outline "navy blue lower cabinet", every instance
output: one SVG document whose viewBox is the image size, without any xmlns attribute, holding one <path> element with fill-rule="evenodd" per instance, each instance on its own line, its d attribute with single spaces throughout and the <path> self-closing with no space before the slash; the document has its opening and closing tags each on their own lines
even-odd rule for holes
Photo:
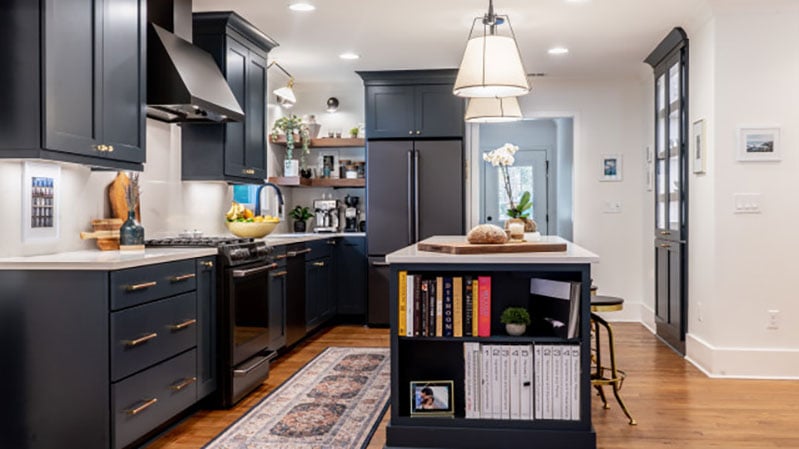
<svg viewBox="0 0 799 449">
<path fill-rule="evenodd" d="M 366 238 L 361 236 L 342 237 L 335 252 L 335 266 L 337 313 L 341 315 L 356 315 L 365 319 L 367 302 L 368 266 L 366 251 Z"/>
<path fill-rule="evenodd" d="M 217 338 L 216 332 L 217 326 L 217 294 L 215 257 L 209 257 L 196 260 L 197 286 L 196 296 L 197 300 L 197 327 L 198 331 L 197 340 L 197 400 L 202 399 L 215 391 L 217 387 L 217 369 L 216 356 L 217 350 L 216 346 Z"/>
</svg>

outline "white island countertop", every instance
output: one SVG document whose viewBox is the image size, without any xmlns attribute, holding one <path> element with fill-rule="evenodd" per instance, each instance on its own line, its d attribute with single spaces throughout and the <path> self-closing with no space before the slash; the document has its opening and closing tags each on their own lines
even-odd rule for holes
<svg viewBox="0 0 799 449">
<path fill-rule="evenodd" d="M 0 258 L 0 270 L 117 270 L 161 263 L 217 255 L 217 248 L 147 248 L 143 251 L 110 251 L 88 250 L 66 252 L 46 255 Z"/>
<path fill-rule="evenodd" d="M 505 253 L 467 254 L 450 254 L 417 250 L 416 244 L 401 249 L 387 255 L 386 262 L 393 264 L 571 264 L 594 263 L 599 262 L 599 256 L 569 241 L 557 236 L 542 236 L 540 241 L 552 243 L 567 243 L 567 250 L 560 252 L 527 252 Z M 466 242 L 466 236 L 432 236 L 422 242 L 437 243 Z"/>
<path fill-rule="evenodd" d="M 331 238 L 346 237 L 366 237 L 366 232 L 337 232 L 335 233 L 295 233 L 273 234 L 268 235 L 260 240 L 264 241 L 270 246 L 276 246 L 313 241 Z"/>
</svg>

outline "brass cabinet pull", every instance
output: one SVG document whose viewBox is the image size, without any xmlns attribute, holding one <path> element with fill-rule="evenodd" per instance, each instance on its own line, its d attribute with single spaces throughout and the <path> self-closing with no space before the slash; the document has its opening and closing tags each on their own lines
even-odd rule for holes
<svg viewBox="0 0 799 449">
<path fill-rule="evenodd" d="M 158 402 L 158 398 L 153 398 L 148 400 L 147 400 L 142 404 L 136 408 L 130 409 L 125 410 L 125 413 L 132 416 L 140 413 Z"/>
<path fill-rule="evenodd" d="M 659 245 L 659 246 L 663 248 L 668 248 L 672 245 L 664 243 Z"/>
<path fill-rule="evenodd" d="M 180 382 L 176 384 L 170 385 L 170 389 L 174 391 L 180 391 L 197 381 L 197 377 L 189 377 L 191 378 L 186 378 L 184 379 Z"/>
<path fill-rule="evenodd" d="M 126 289 L 126 290 L 130 292 L 142 290 L 157 286 L 157 281 L 149 281 L 151 282 L 146 282 L 138 284 L 128 285 Z"/>
<path fill-rule="evenodd" d="M 125 343 L 127 347 L 134 347 L 140 345 L 157 337 L 159 335 L 155 332 L 148 334 L 136 339 L 127 341 Z"/>
<path fill-rule="evenodd" d="M 100 152 L 106 152 L 110 151 L 109 146 L 104 144 L 99 144 L 94 146 L 95 150 L 99 151 Z"/>
<path fill-rule="evenodd" d="M 212 268 L 214 267 L 214 263 L 211 261 L 205 261 L 201 262 L 201 265 L 207 268 Z"/>
<path fill-rule="evenodd" d="M 196 277 L 196 273 L 191 273 L 187 274 L 174 276 L 169 280 L 174 283 L 176 282 L 180 282 L 195 278 Z"/>
<path fill-rule="evenodd" d="M 248 169 L 244 169 L 241 171 L 245 174 L 250 175 L 254 175 L 256 170 L 249 168 Z"/>
<path fill-rule="evenodd" d="M 408 134 L 411 135 L 413 134 L 413 130 L 409 130 Z"/>
<path fill-rule="evenodd" d="M 670 231 L 661 231 L 660 234 L 663 235 L 670 235 Z"/>
<path fill-rule="evenodd" d="M 418 130 L 416 132 L 417 135 L 421 134 L 421 132 L 422 131 Z"/>
<path fill-rule="evenodd" d="M 108 145 L 107 147 L 107 151 L 109 152 L 113 152 L 114 150 L 114 149 L 113 145 Z"/>
<path fill-rule="evenodd" d="M 285 259 L 288 257 L 286 254 L 280 254 L 282 255 L 278 255 L 274 258 L 278 260 Z"/>
<path fill-rule="evenodd" d="M 323 267 L 325 266 L 325 262 L 314 262 L 313 265 L 317 267 Z"/>
<path fill-rule="evenodd" d="M 272 274 L 272 276 L 273 278 L 282 277 L 287 275 L 287 271 L 279 271 L 281 272 L 276 272 Z"/>
<path fill-rule="evenodd" d="M 296 257 L 294 256 L 310 253 L 312 250 L 312 248 L 307 248 L 302 250 L 296 251 L 291 251 L 287 252 L 287 257 Z"/>
<path fill-rule="evenodd" d="M 174 325 L 171 327 L 173 331 L 177 331 L 182 330 L 188 327 L 197 323 L 197 319 L 189 319 L 185 321 L 178 324 Z"/>
</svg>

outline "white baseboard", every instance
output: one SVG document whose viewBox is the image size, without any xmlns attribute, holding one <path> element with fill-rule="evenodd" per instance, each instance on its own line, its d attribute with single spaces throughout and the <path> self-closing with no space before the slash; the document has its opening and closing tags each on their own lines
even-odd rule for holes
<svg viewBox="0 0 799 449">
<path fill-rule="evenodd" d="M 777 379 L 795 380 L 799 379 L 799 350 L 772 348 L 726 348 L 713 346 L 699 337 L 692 334 L 686 334 L 686 359 L 710 377 L 717 378 Z"/>
</svg>

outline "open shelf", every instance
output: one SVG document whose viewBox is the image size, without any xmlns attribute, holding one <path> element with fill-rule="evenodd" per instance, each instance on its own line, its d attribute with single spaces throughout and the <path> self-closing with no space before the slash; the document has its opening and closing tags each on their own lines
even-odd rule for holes
<svg viewBox="0 0 799 449">
<path fill-rule="evenodd" d="M 285 187 L 322 187 L 345 188 L 361 188 L 365 187 L 365 178 L 347 179 L 323 178 L 313 178 L 311 179 L 299 177 L 269 177 L 268 182 Z"/>
<path fill-rule="evenodd" d="M 312 138 L 309 145 L 309 148 L 333 148 L 356 147 L 361 147 L 365 146 L 365 139 L 361 138 L 331 138 L 325 137 L 323 138 Z M 282 146 L 286 146 L 285 136 L 281 136 L 276 140 L 269 139 L 271 143 Z M 295 148 L 301 147 L 302 145 L 299 139 L 295 139 Z"/>
</svg>

